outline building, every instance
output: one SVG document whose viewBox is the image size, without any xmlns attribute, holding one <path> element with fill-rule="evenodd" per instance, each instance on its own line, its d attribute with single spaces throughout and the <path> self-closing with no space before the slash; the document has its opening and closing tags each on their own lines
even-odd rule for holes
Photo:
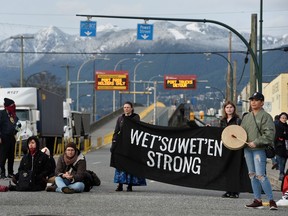
<svg viewBox="0 0 288 216">
<path fill-rule="evenodd" d="M 273 80 L 269 83 L 262 83 L 263 94 L 265 98 L 264 109 L 273 117 L 276 115 L 280 114 L 282 112 L 288 112 L 288 73 L 281 73 Z M 250 93 L 250 87 L 248 84 L 242 91 L 240 95 L 240 97 L 242 101 L 242 113 L 250 111 L 249 110 L 249 97 L 250 97 L 252 93 Z"/>
</svg>

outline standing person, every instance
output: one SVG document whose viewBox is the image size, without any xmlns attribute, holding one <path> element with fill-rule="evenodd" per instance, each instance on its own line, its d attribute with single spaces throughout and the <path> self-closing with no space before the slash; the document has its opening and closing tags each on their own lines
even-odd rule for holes
<svg viewBox="0 0 288 216">
<path fill-rule="evenodd" d="M 16 114 L 16 107 L 15 103 L 12 99 L 6 98 L 4 98 L 4 108 L 5 109 L 0 112 L 0 160 L 1 178 L 6 178 L 5 167 L 6 160 L 8 160 L 8 178 L 12 178 L 14 174 L 13 168 L 14 164 L 14 160 L 15 144 L 16 143 L 15 136 L 18 131 L 16 130 L 17 126 L 21 128 L 21 124 L 17 121 L 19 120 Z"/>
<path fill-rule="evenodd" d="M 46 191 L 51 192 L 62 192 L 66 194 L 79 193 L 83 192 L 85 188 L 84 180 L 86 175 L 86 160 L 83 154 L 77 148 L 75 143 L 69 142 L 65 147 L 65 151 L 58 159 L 56 165 L 55 176 L 56 174 L 55 181 L 55 185 L 46 187 Z"/>
<path fill-rule="evenodd" d="M 241 126 L 243 127 L 247 134 L 247 140 L 248 144 L 244 150 L 244 154 L 246 162 L 248 168 L 248 172 L 251 182 L 254 198 L 253 204 L 246 205 L 246 208 L 263 208 L 261 197 L 261 187 L 269 200 L 270 210 L 277 210 L 277 206 L 273 198 L 272 188 L 269 180 L 266 174 L 266 159 L 265 146 L 268 144 L 273 143 L 275 134 L 275 128 L 274 123 L 272 118 L 263 108 L 264 102 L 264 98 L 263 94 L 259 92 L 256 92 L 249 98 L 251 110 L 242 120 Z"/>
<path fill-rule="evenodd" d="M 224 127 L 224 128 L 230 125 L 239 125 L 241 124 L 241 120 L 236 112 L 236 107 L 233 102 L 229 101 L 228 101 L 224 103 L 223 108 L 223 117 L 220 121 L 220 127 Z M 227 191 L 222 196 L 222 198 L 239 198 L 239 192 L 235 192 Z M 241 151 L 243 150 L 238 150 Z"/>
<path fill-rule="evenodd" d="M 276 125 L 275 123 L 276 130 L 275 141 L 274 141 L 276 156 L 277 163 L 279 168 L 279 180 L 282 181 L 284 177 L 285 171 L 285 167 L 288 155 L 288 149 L 286 149 L 286 146 L 288 142 L 288 128 L 287 121 L 288 117 L 287 113 L 283 112 L 279 115 L 279 121 Z"/>
<path fill-rule="evenodd" d="M 22 158 L 19 166 L 18 171 L 12 179 L 12 180 L 16 185 L 16 187 L 11 187 L 10 190 L 25 191 L 38 191 L 45 190 L 48 176 L 51 169 L 50 161 L 47 155 L 40 150 L 40 143 L 38 138 L 34 136 L 27 138 L 27 145 L 28 151 Z M 26 186 L 26 182 L 22 182 L 22 175 L 26 175 L 31 171 L 31 182 Z"/>
<path fill-rule="evenodd" d="M 276 156 L 272 158 L 271 157 L 272 165 L 271 169 L 274 169 L 279 170 L 278 162 Z M 279 122 L 279 115 L 275 115 L 274 118 L 274 120 L 275 128 Z"/>
<path fill-rule="evenodd" d="M 132 191 L 132 186 L 145 186 L 146 182 L 145 178 L 140 178 L 132 175 L 123 171 L 116 169 L 115 172 L 114 179 L 114 183 L 118 183 L 118 185 L 116 189 L 116 191 L 123 191 L 123 184 L 127 184 L 127 191 L 130 192 Z M 124 103 L 123 109 L 124 113 L 120 116 L 118 117 L 115 128 L 112 140 L 111 153 L 112 153 L 111 158 L 113 157 L 113 153 L 116 146 L 116 143 L 117 137 L 120 132 L 123 123 L 124 117 L 127 117 L 132 118 L 138 121 L 140 121 L 140 116 L 134 112 L 133 104 L 129 101 Z"/>
</svg>

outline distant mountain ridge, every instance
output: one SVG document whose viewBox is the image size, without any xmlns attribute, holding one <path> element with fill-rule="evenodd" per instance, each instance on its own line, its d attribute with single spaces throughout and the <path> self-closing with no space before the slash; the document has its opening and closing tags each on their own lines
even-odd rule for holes
<svg viewBox="0 0 288 216">
<path fill-rule="evenodd" d="M 109 25 L 98 27 L 96 37 L 87 38 L 76 35 L 70 35 L 65 33 L 58 28 L 53 26 L 45 28 L 34 34 L 27 34 L 23 33 L 23 36 L 33 37 L 33 39 L 24 40 L 24 65 L 25 77 L 41 71 L 49 71 L 58 76 L 65 84 L 65 70 L 64 66 L 70 65 L 70 80 L 75 81 L 81 65 L 91 57 L 95 58 L 96 54 L 101 59 L 105 57 L 111 59 L 108 61 L 97 61 L 86 66 L 81 73 L 81 80 L 89 80 L 93 79 L 93 69 L 113 70 L 115 66 L 121 59 L 128 58 L 137 58 L 141 61 L 153 61 L 153 64 L 144 66 L 138 69 L 137 74 L 137 79 L 148 80 L 155 75 L 174 74 L 195 74 L 199 79 L 208 80 L 210 84 L 217 87 L 221 87 L 225 86 L 225 72 L 227 69 L 227 62 L 219 57 L 212 55 L 207 62 L 207 57 L 202 54 L 205 52 L 220 52 L 227 57 L 229 38 L 229 31 L 221 27 L 203 23 L 192 23 L 178 26 L 170 22 L 154 22 L 154 36 L 152 41 L 145 41 L 137 40 L 136 33 L 136 29 L 120 29 L 116 26 Z M 8 87 L 10 82 L 15 81 L 19 78 L 20 56 L 20 40 L 8 38 L 0 41 L 0 50 L 1 54 L 0 67 L 1 78 L 0 79 L 0 86 Z M 282 51 L 275 51 L 271 52 L 265 52 L 263 59 L 263 75 L 272 75 L 288 71 L 287 54 Z M 232 64 L 235 59 L 237 62 L 237 77 L 240 77 L 244 67 L 244 63 L 245 54 L 233 53 L 235 51 L 242 51 L 246 53 L 247 49 L 244 44 L 236 35 L 232 34 Z M 263 35 L 263 49 L 278 48 L 284 45 L 288 45 L 288 34 L 281 37 L 274 37 L 267 35 Z M 131 80 L 137 62 L 131 61 L 124 61 L 117 69 L 129 70 Z M 244 77 L 240 83 L 239 88 L 247 83 L 249 74 L 249 65 L 245 66 Z M 244 38 L 249 39 L 249 33 L 242 33 Z"/>
</svg>

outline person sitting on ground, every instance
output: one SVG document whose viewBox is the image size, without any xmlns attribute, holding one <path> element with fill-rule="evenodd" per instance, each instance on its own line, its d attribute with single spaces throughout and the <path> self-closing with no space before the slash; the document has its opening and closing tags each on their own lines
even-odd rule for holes
<svg viewBox="0 0 288 216">
<path fill-rule="evenodd" d="M 287 170 L 284 176 L 281 187 L 282 195 L 283 193 L 282 199 L 281 199 L 275 203 L 279 206 L 288 206 L 288 170 Z"/>
<path fill-rule="evenodd" d="M 55 175 L 56 163 L 53 157 L 52 155 L 51 157 L 50 150 L 46 147 L 45 147 L 41 149 L 42 152 L 46 154 L 49 158 L 50 163 L 51 165 L 51 169 L 48 176 L 47 183 L 48 184 L 49 182 L 49 185 L 54 183 L 55 179 Z"/>
<path fill-rule="evenodd" d="M 18 171 L 12 179 L 12 180 L 15 185 L 10 185 L 10 190 L 23 191 L 38 191 L 45 190 L 46 186 L 46 181 L 50 171 L 51 167 L 48 156 L 42 152 L 41 153 L 39 140 L 36 136 L 28 137 L 27 143 L 28 147 L 28 152 L 22 158 L 19 166 Z M 29 173 L 32 175 L 30 183 L 26 185 L 25 175 Z"/>
<path fill-rule="evenodd" d="M 64 153 L 59 157 L 56 165 L 55 176 L 55 185 L 49 186 L 46 189 L 46 191 L 51 192 L 62 192 L 67 194 L 76 193 L 80 193 L 84 191 L 85 185 L 83 182 L 86 175 L 86 160 L 83 154 L 77 148 L 75 143 L 69 142 L 65 147 Z"/>
</svg>

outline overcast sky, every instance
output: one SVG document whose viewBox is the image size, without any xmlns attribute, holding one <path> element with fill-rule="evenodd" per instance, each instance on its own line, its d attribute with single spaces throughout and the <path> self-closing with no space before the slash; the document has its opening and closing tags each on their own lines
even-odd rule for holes
<svg viewBox="0 0 288 216">
<path fill-rule="evenodd" d="M 166 0 L 73 0 L 49 0 L 45 1 L 37 0 L 0 0 L 1 4 L 0 11 L 0 37 L 3 39 L 19 33 L 35 33 L 44 27 L 55 26 L 59 28 L 63 31 L 70 34 L 79 34 L 80 21 L 86 20 L 86 17 L 77 17 L 76 14 L 106 15 L 133 16 L 143 16 L 173 18 L 208 19 L 214 20 L 225 23 L 240 32 L 250 32 L 251 20 L 251 14 L 258 13 L 258 22 L 260 18 L 260 0 L 180 0 L 176 1 Z M 263 0 L 263 35 L 267 34 L 275 36 L 281 36 L 288 33 L 288 0 Z M 143 23 L 143 20 L 111 19 L 105 19 L 93 18 L 92 21 L 97 21 L 97 26 L 104 25 L 108 23 L 119 26 L 121 28 L 136 28 L 138 23 Z M 154 21 L 149 21 L 148 24 L 153 24 Z M 178 23 L 180 25 L 185 23 Z"/>
</svg>

